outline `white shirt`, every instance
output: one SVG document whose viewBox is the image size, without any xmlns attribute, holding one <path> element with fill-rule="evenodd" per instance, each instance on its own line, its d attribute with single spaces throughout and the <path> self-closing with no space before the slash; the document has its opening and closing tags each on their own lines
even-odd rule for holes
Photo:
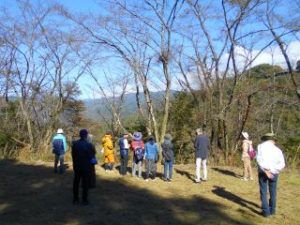
<svg viewBox="0 0 300 225">
<path fill-rule="evenodd" d="M 272 140 L 268 140 L 258 145 L 257 150 L 258 148 L 257 161 L 257 162 L 261 169 L 269 170 L 273 174 L 277 174 L 285 167 L 285 163 L 282 151 L 276 146 Z"/>
<path fill-rule="evenodd" d="M 125 138 L 123 139 L 124 143 L 124 149 L 129 149 L 129 147 L 130 147 L 127 139 Z"/>
</svg>

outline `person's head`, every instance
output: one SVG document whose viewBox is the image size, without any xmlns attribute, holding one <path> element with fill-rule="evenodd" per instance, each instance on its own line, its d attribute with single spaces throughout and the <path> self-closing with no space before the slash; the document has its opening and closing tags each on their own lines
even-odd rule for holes
<svg viewBox="0 0 300 225">
<path fill-rule="evenodd" d="M 172 138 L 171 134 L 167 133 L 166 135 L 165 133 L 164 139 L 167 140 L 171 141 L 172 139 Z"/>
<path fill-rule="evenodd" d="M 201 128 L 197 128 L 196 130 L 196 134 L 199 135 L 200 135 L 204 132 L 203 131 Z"/>
<path fill-rule="evenodd" d="M 155 142 L 155 138 L 152 136 L 150 136 L 149 135 L 148 140 L 150 143 L 154 143 Z"/>
<path fill-rule="evenodd" d="M 79 133 L 81 139 L 87 139 L 88 135 L 88 133 L 87 129 L 81 129 Z"/>
<path fill-rule="evenodd" d="M 133 135 L 133 140 L 138 141 L 142 140 L 142 133 L 140 132 L 134 132 Z"/>
<path fill-rule="evenodd" d="M 242 132 L 241 135 L 242 133 L 242 138 L 245 140 L 249 140 L 249 134 L 246 132 Z"/>
<path fill-rule="evenodd" d="M 108 130 L 109 131 L 106 131 L 105 135 L 110 136 L 112 136 L 112 131 Z"/>
<path fill-rule="evenodd" d="M 274 133 L 268 133 L 264 134 L 261 138 L 261 141 L 266 141 L 271 140 L 276 141 L 276 137 Z"/>
<path fill-rule="evenodd" d="M 56 133 L 59 134 L 63 134 L 64 132 L 62 128 L 59 128 Z"/>
<path fill-rule="evenodd" d="M 128 139 L 128 133 L 123 133 L 122 137 L 123 135 L 123 138 Z"/>
</svg>

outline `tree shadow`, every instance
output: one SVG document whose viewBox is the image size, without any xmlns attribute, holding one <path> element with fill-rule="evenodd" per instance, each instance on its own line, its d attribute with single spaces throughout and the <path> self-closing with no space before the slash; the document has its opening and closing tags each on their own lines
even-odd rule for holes
<svg viewBox="0 0 300 225">
<path fill-rule="evenodd" d="M 178 225 L 211 224 L 219 224 L 221 220 L 223 224 L 243 224 L 247 225 L 252 223 L 245 221 L 241 221 L 228 215 L 223 211 L 226 206 L 201 196 L 193 196 L 193 198 L 176 197 L 170 198 L 157 195 L 152 192 L 145 189 L 133 186 L 125 182 L 124 179 L 107 179 L 97 176 L 97 184 L 96 189 L 90 190 L 89 199 L 92 204 L 88 206 L 72 205 L 72 187 L 73 175 L 72 171 L 68 170 L 62 175 L 54 174 L 52 168 L 44 165 L 29 165 L 14 161 L 0 161 L 0 175 L 1 179 L 0 186 L 0 220 L 2 225 L 33 224 L 54 224 L 58 225 L 63 224 L 107 224 L 112 225 L 116 224 L 133 225 L 157 225 L 174 224 Z M 151 185 L 161 185 L 156 182 Z M 220 193 L 219 188 L 216 193 Z"/>
<path fill-rule="evenodd" d="M 238 178 L 242 177 L 238 175 L 234 172 L 226 169 L 216 168 L 211 168 L 214 170 L 225 175 L 234 177 Z"/>
<path fill-rule="evenodd" d="M 128 166 L 127 166 L 126 170 L 126 174 L 130 174 L 131 176 L 132 172 L 132 167 Z M 156 173 L 156 177 L 159 178 L 163 179 L 163 173 L 157 172 Z M 144 172 L 145 168 L 145 164 L 143 164 L 142 169 L 143 170 L 142 173 L 142 177 L 144 178 L 146 177 L 146 173 Z M 120 172 L 120 165 L 116 165 L 118 166 L 115 166 L 115 168 L 121 176 L 122 174 Z M 105 167 L 103 166 L 102 166 L 103 168 Z"/>
<path fill-rule="evenodd" d="M 260 206 L 257 204 L 248 200 L 242 198 L 226 190 L 225 191 L 225 187 L 215 186 L 214 185 L 214 189 L 211 191 L 215 194 L 221 197 L 231 201 L 250 210 L 254 213 L 255 213 L 259 215 L 261 214 L 259 210 L 256 209 L 260 209 Z"/>
<path fill-rule="evenodd" d="M 192 176 L 189 172 L 175 168 L 176 173 L 180 174 L 181 176 L 185 176 L 186 177 L 194 182 L 195 180 L 193 176 L 193 174 Z"/>
</svg>

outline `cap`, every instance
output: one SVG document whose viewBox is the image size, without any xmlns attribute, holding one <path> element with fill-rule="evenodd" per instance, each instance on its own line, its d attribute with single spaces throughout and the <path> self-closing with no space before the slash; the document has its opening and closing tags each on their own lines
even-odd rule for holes
<svg viewBox="0 0 300 225">
<path fill-rule="evenodd" d="M 64 132 L 62 128 L 60 128 L 57 130 L 57 134 L 63 134 Z"/>
</svg>

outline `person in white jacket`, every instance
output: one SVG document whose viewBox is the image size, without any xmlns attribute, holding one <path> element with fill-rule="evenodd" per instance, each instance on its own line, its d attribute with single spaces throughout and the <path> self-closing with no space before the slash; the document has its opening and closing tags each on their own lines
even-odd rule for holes
<svg viewBox="0 0 300 225">
<path fill-rule="evenodd" d="M 263 216 L 267 217 L 276 213 L 276 201 L 277 185 L 278 177 L 280 172 L 285 166 L 285 162 L 283 154 L 281 150 L 275 144 L 275 135 L 272 133 L 266 133 L 261 139 L 262 143 L 258 145 L 257 149 L 258 149 L 257 159 L 258 167 L 258 175 L 260 191 L 260 195 L 262 206 L 262 212 Z M 268 188 L 269 190 L 270 198 L 268 202 L 267 198 Z"/>
</svg>

